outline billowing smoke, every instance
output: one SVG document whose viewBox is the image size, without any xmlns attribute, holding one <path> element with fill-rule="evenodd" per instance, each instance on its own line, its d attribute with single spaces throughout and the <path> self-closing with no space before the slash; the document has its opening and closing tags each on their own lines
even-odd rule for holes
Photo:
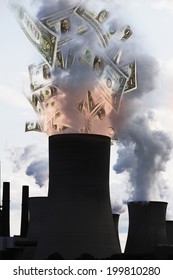
<svg viewBox="0 0 173 280">
<path fill-rule="evenodd" d="M 21 148 L 15 147 L 11 149 L 8 150 L 9 156 L 9 160 L 10 158 L 13 167 L 13 171 L 17 173 L 21 173 L 19 172 L 24 169 L 24 173 L 25 172 L 27 176 L 33 177 L 35 181 L 35 184 L 39 186 L 40 187 L 46 186 L 48 182 L 48 160 L 46 156 L 42 155 L 47 153 L 44 151 L 36 146 L 38 145 L 32 144 L 34 145 L 29 145 L 25 147 Z"/>
<path fill-rule="evenodd" d="M 161 175 L 165 170 L 167 161 L 169 160 L 172 148 L 172 142 L 169 135 L 163 131 L 157 130 L 151 128 L 152 118 L 153 118 L 152 114 L 147 114 L 143 113 L 143 115 L 136 113 L 128 118 L 124 126 L 119 133 L 119 139 L 120 143 L 119 146 L 117 163 L 114 165 L 114 169 L 118 175 L 118 173 L 127 172 L 129 176 L 130 185 L 129 194 L 129 199 L 134 200 L 145 200 L 145 201 L 161 199 L 165 198 L 163 191 L 165 187 L 165 183 Z"/>
<path fill-rule="evenodd" d="M 26 174 L 29 176 L 33 176 L 35 180 L 35 182 L 39 187 L 43 187 L 47 181 L 48 177 L 48 164 L 47 159 L 43 159 L 41 160 L 35 160 L 31 162 L 29 166 L 28 166 L 26 170 Z"/>
</svg>

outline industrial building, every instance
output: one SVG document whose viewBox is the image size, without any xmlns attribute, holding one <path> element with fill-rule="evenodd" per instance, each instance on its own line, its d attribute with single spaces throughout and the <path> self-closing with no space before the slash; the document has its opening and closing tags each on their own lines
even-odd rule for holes
<svg viewBox="0 0 173 280">
<path fill-rule="evenodd" d="M 47 197 L 29 197 L 29 186 L 23 186 L 22 195 L 21 230 L 19 236 L 10 236 L 10 226 L 9 222 L 10 210 L 10 185 L 7 181 L 3 183 L 3 199 L 0 211 L 0 259 L 43 260 L 48 259 L 162 259 L 173 259 L 173 221 L 166 221 L 166 215 L 167 203 L 156 201 L 134 201 L 128 203 L 129 225 L 128 235 L 124 254 L 122 251 L 119 236 L 118 225 L 119 215 L 112 214 L 109 190 L 109 178 L 110 138 L 106 136 L 83 134 L 63 134 L 61 135 L 54 135 L 49 137 L 49 188 Z"/>
</svg>

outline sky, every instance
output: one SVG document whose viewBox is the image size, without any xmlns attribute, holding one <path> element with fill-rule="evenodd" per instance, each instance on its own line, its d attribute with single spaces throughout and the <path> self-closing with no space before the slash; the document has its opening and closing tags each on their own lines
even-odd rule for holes
<svg viewBox="0 0 173 280">
<path fill-rule="evenodd" d="M 123 98 L 122 105 L 119 116 L 115 121 L 118 122 L 118 133 L 119 141 L 111 147 L 110 170 L 110 189 L 111 199 L 114 211 L 120 212 L 120 220 L 119 225 L 121 245 L 124 249 L 128 226 L 127 200 L 132 199 L 162 200 L 168 202 L 167 219 L 173 219 L 173 175 L 172 171 L 173 159 L 173 136 L 172 132 L 173 114 L 173 100 L 172 96 L 173 88 L 173 39 L 171 35 L 171 28 L 173 24 L 173 0 L 111 0 L 116 8 L 115 17 L 117 22 L 130 25 L 134 33 L 127 46 L 127 53 L 136 55 L 139 67 L 138 80 L 138 89 Z M 1 64 L 0 73 L 0 129 L 1 133 L 0 142 L 1 181 L 11 181 L 11 235 L 18 234 L 20 226 L 20 212 L 22 185 L 30 185 L 30 196 L 47 196 L 47 153 L 48 139 L 47 135 L 36 132 L 25 132 L 25 121 L 36 120 L 36 115 L 23 93 L 28 90 L 28 65 L 40 59 L 40 56 L 21 30 L 13 16 L 6 6 L 7 1 L 0 0 L 0 33 L 1 43 L 0 60 Z"/>
</svg>

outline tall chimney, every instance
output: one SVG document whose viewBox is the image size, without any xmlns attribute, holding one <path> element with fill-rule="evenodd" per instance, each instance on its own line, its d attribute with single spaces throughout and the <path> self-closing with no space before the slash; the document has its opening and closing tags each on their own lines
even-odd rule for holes
<svg viewBox="0 0 173 280">
<path fill-rule="evenodd" d="M 10 183 L 8 182 L 4 182 L 3 185 L 3 193 L 2 210 L 2 236 L 8 237 L 9 235 L 10 237 Z"/>
<path fill-rule="evenodd" d="M 162 244 L 162 245 L 167 243 L 166 228 L 166 219 L 165 221 L 167 202 L 148 201 L 150 202 L 140 201 L 135 202 L 128 202 L 129 222 L 129 227 L 127 240 L 125 250 L 125 254 L 149 254 L 153 252 L 155 247 Z"/>
<path fill-rule="evenodd" d="M 22 192 L 22 202 L 21 219 L 21 224 L 20 235 L 21 237 L 25 237 L 27 236 L 28 226 L 28 205 L 29 191 L 29 187 L 25 185 L 24 187 L 23 185 Z"/>
<path fill-rule="evenodd" d="M 56 253 L 60 254 L 65 259 L 77 259 L 82 253 L 87 253 L 97 258 L 104 258 L 121 252 L 118 241 L 116 237 L 112 215 L 109 192 L 109 172 L 110 150 L 110 138 L 106 136 L 83 134 L 63 134 L 49 137 L 49 188 L 47 204 L 47 208 L 45 212 L 43 230 L 35 254 L 35 259 L 45 259 Z"/>
</svg>

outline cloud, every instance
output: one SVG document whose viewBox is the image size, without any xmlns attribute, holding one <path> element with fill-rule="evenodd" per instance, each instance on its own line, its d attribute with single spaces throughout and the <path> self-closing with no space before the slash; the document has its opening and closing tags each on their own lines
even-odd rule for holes
<svg viewBox="0 0 173 280">
<path fill-rule="evenodd" d="M 44 159 L 44 158 L 40 160 L 35 160 L 31 162 L 29 166 L 27 167 L 26 171 L 26 175 L 34 177 L 35 181 L 35 182 L 39 187 L 43 187 L 47 181 L 48 179 L 48 163 L 47 159 Z"/>
<path fill-rule="evenodd" d="M 45 155 L 47 154 L 45 150 L 39 147 L 35 144 L 34 144 L 23 147 L 14 147 L 10 149 L 7 150 L 7 151 L 9 155 L 8 157 L 12 164 L 13 170 L 16 173 L 22 171 L 27 174 L 26 175 L 34 178 L 35 182 L 35 184 L 39 186 L 40 187 L 46 186 L 48 178 L 48 157 Z"/>
</svg>

